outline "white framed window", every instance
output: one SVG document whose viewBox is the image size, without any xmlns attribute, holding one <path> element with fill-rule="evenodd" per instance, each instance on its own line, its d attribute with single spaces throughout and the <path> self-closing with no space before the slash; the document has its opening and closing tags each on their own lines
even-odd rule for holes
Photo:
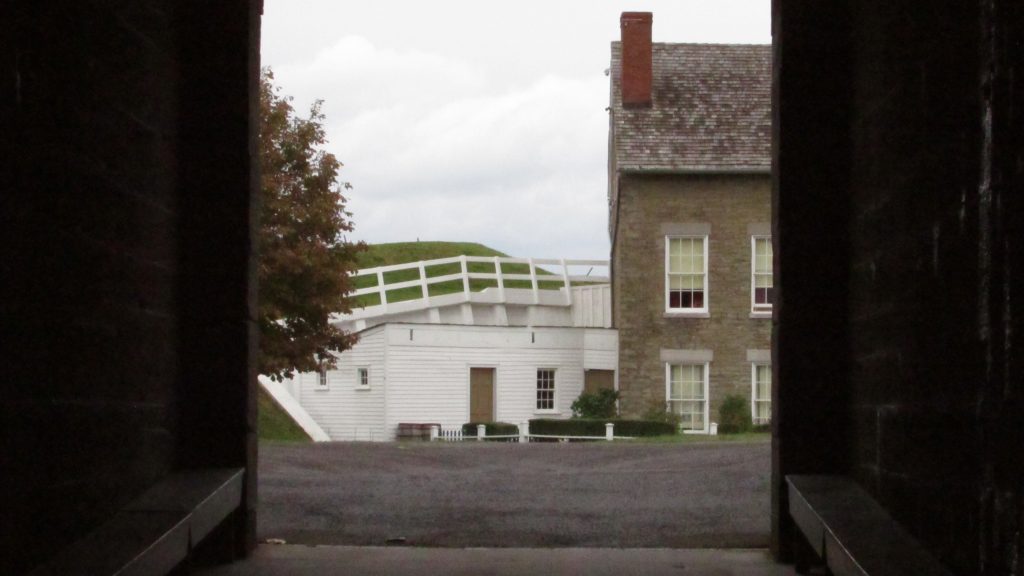
<svg viewBox="0 0 1024 576">
<path fill-rule="evenodd" d="M 357 389 L 370 389 L 369 368 L 365 367 L 359 367 L 356 371 L 356 385 Z"/>
<path fill-rule="evenodd" d="M 708 412 L 709 408 L 708 395 L 709 386 L 708 377 L 708 363 L 700 364 L 666 364 L 666 398 L 669 411 L 681 417 L 681 428 L 686 432 L 708 432 Z"/>
<path fill-rule="evenodd" d="M 551 412 L 555 411 L 555 397 L 556 369 L 543 368 L 536 371 L 536 411 L 546 411 Z"/>
<path fill-rule="evenodd" d="M 774 298 L 773 289 L 773 277 L 772 273 L 773 257 L 771 237 L 767 236 L 751 236 L 751 304 L 753 312 L 771 312 Z"/>
<path fill-rule="evenodd" d="M 317 375 L 317 390 L 329 390 L 328 375 L 328 371 L 326 366 L 321 364 L 318 368 Z"/>
<path fill-rule="evenodd" d="M 679 237 L 667 236 L 665 254 L 665 303 L 667 312 L 708 312 L 708 284 L 707 263 L 708 245 L 707 236 L 693 236 Z"/>
<path fill-rule="evenodd" d="M 754 363 L 752 366 L 752 391 L 751 398 L 752 420 L 755 425 L 760 425 L 769 424 L 771 420 L 771 383 L 772 373 L 770 364 L 762 364 Z"/>
</svg>

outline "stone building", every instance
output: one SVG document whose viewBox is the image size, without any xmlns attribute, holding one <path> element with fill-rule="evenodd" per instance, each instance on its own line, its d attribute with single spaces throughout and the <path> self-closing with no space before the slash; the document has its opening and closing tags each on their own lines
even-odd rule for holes
<svg viewBox="0 0 1024 576">
<path fill-rule="evenodd" d="M 620 331 L 618 383 L 623 413 L 636 416 L 666 407 L 682 416 L 684 429 L 707 432 L 725 396 L 738 395 L 748 400 L 755 423 L 770 422 L 772 282 L 770 143 L 770 45 L 651 44 L 651 13 L 623 13 L 621 23 L 623 41 L 612 44 L 609 156 L 609 230 L 612 242 L 613 325 Z"/>
</svg>

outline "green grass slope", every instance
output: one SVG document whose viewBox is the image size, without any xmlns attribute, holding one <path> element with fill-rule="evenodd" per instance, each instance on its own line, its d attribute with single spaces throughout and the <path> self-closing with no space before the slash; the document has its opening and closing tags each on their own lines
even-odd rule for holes
<svg viewBox="0 0 1024 576">
<path fill-rule="evenodd" d="M 289 442 L 310 442 L 310 438 L 273 399 L 262 387 L 258 385 L 258 436 L 260 440 L 282 441 Z"/>
<path fill-rule="evenodd" d="M 503 253 L 478 243 L 430 241 L 426 242 L 410 242 L 375 244 L 368 245 L 368 249 L 359 254 L 358 260 L 359 268 L 367 268 L 465 255 L 472 256 L 508 256 Z"/>
<path fill-rule="evenodd" d="M 508 256 L 503 253 L 478 243 L 460 242 L 440 242 L 433 241 L 393 243 L 368 245 L 368 249 L 359 255 L 358 264 L 360 269 L 461 256 Z M 430 297 L 463 291 L 461 279 L 428 285 Z M 387 298 L 390 303 L 420 298 L 422 294 L 421 287 L 413 287 L 387 291 Z M 461 273 L 461 264 L 457 262 L 426 267 L 425 271 L 428 278 Z M 413 269 L 384 273 L 384 280 L 386 284 L 420 279 L 419 270 Z M 525 264 L 506 264 L 501 267 L 504 274 L 529 274 L 529 267 Z M 466 268 L 471 272 L 495 273 L 494 263 L 469 263 Z M 378 282 L 375 275 L 355 277 L 355 288 L 375 287 Z M 369 306 L 381 304 L 379 295 L 371 294 L 356 298 L 356 306 Z M 497 287 L 497 280 L 470 280 L 471 291 L 480 291 L 488 287 Z M 540 289 L 559 289 L 563 284 L 560 278 L 556 280 L 537 282 Z M 525 280 L 512 280 L 504 282 L 507 288 L 531 288 L 530 282 Z M 547 271 L 538 269 L 538 275 L 551 275 Z"/>
</svg>

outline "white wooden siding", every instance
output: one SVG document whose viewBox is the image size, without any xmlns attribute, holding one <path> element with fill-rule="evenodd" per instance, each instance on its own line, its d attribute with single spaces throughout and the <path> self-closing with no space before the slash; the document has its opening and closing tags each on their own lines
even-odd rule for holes
<svg viewBox="0 0 1024 576">
<path fill-rule="evenodd" d="M 446 426 L 460 426 L 469 420 L 469 375 L 471 367 L 493 367 L 495 371 L 496 420 L 517 423 L 537 417 L 568 418 L 571 414 L 570 406 L 583 389 L 584 369 L 617 369 L 617 332 L 612 329 L 555 327 L 510 327 L 425 324 L 385 324 L 364 331 L 354 348 L 340 355 L 337 369 L 328 372 L 328 389 L 319 389 L 317 373 L 300 374 L 293 386 L 302 406 L 333 440 L 393 440 L 399 423 L 436 423 Z M 556 369 L 555 413 L 536 411 L 536 372 L 538 368 Z M 357 370 L 362 366 L 370 370 L 370 390 L 358 390 Z"/>
<path fill-rule="evenodd" d="M 573 325 L 579 327 L 596 327 L 611 328 L 611 288 L 609 284 L 603 285 L 595 285 L 572 287 L 572 311 Z"/>
<path fill-rule="evenodd" d="M 616 329 L 588 329 L 584 331 L 583 356 L 584 369 L 618 370 L 618 334 Z"/>
<path fill-rule="evenodd" d="M 582 390 L 584 368 L 614 369 L 617 357 L 617 335 L 615 331 L 597 329 L 501 327 L 389 324 L 387 328 L 387 401 L 386 427 L 390 436 L 394 435 L 399 423 L 437 423 L 447 427 L 461 425 L 469 420 L 469 368 L 474 367 L 495 367 L 496 420 L 517 423 L 536 417 L 568 418 L 571 414 L 570 406 Z M 539 367 L 556 369 L 556 413 L 536 412 L 536 371 Z"/>
<path fill-rule="evenodd" d="M 337 368 L 327 372 L 328 390 L 318 389 L 317 373 L 302 373 L 299 378 L 300 387 L 299 402 L 332 440 L 390 440 L 394 434 L 385 429 L 385 398 L 384 325 L 363 332 L 355 346 L 338 357 Z M 359 389 L 357 371 L 361 366 L 369 369 L 370 389 Z"/>
</svg>

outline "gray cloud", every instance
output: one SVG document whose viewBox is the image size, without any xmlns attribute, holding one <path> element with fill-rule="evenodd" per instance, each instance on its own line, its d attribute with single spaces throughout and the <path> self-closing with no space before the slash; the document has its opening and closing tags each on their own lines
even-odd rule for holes
<svg viewBox="0 0 1024 576">
<path fill-rule="evenodd" d="M 315 99 L 323 99 L 331 150 L 346 164 L 342 176 L 356 187 L 348 193 L 356 227 L 355 238 L 373 242 L 424 240 L 477 241 L 518 256 L 585 258 L 608 258 L 606 180 L 608 78 L 602 73 L 608 64 L 608 43 L 617 36 L 619 6 L 605 0 L 544 3 L 543 14 L 508 5 L 442 0 L 424 8 L 423 3 L 374 2 L 372 7 L 338 7 L 337 3 L 283 3 L 268 0 L 264 26 L 264 63 L 272 65 L 283 92 L 295 96 L 296 109 L 303 110 Z M 768 41 L 767 1 L 661 2 L 655 3 L 655 40 L 662 20 L 679 23 L 680 3 L 709 22 L 724 14 L 734 23 L 719 31 L 720 41 L 736 41 L 737 32 L 752 41 Z M 761 38 L 741 30 L 744 17 L 764 26 Z M 297 6 L 304 10 L 285 13 L 283 6 Z M 345 23 L 334 28 L 324 25 L 325 20 Z M 671 41 L 694 41 L 682 33 Z M 706 34 L 706 27 L 684 24 Z"/>
</svg>

